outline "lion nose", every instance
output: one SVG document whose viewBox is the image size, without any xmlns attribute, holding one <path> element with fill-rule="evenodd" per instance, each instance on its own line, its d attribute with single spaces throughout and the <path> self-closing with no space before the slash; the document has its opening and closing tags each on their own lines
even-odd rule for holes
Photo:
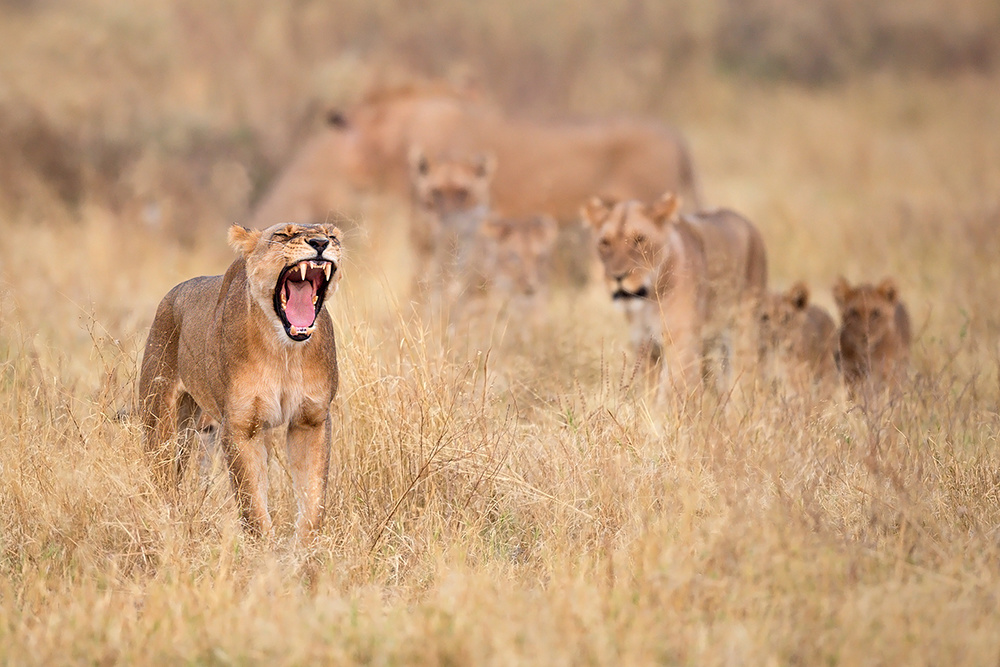
<svg viewBox="0 0 1000 667">
<path fill-rule="evenodd" d="M 308 244 L 316 250 L 318 254 L 322 254 L 329 245 L 330 243 L 329 239 L 323 238 L 314 238 L 308 240 Z"/>
</svg>

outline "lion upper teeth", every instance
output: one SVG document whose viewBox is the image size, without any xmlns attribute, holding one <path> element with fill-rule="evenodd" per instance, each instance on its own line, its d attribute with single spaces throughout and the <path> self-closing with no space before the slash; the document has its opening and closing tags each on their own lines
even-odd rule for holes
<svg viewBox="0 0 1000 667">
<path fill-rule="evenodd" d="M 324 270 L 327 281 L 328 280 L 330 279 L 332 271 L 332 264 L 328 262 L 324 264 Z"/>
<path fill-rule="evenodd" d="M 301 263 L 297 266 L 299 266 L 301 276 L 301 280 L 304 281 L 306 278 L 307 271 L 307 267 L 305 263 Z"/>
</svg>

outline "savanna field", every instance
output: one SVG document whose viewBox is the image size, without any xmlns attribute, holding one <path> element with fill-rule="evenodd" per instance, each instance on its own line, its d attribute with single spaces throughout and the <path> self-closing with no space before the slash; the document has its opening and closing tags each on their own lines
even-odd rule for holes
<svg viewBox="0 0 1000 667">
<path fill-rule="evenodd" d="M 856 3 L 849 0 L 671 3 L 517 2 L 479 6 L 448 0 L 412 7 L 390 2 L 132 2 L 0 2 L 0 464 L 0 661 L 11 664 L 385 664 L 982 665 L 1000 660 L 1000 245 L 1000 12 L 987 2 Z M 235 257 L 226 243 L 227 226 L 243 221 L 330 108 L 348 105 L 373 88 L 423 79 L 473 80 L 508 113 L 547 119 L 630 113 L 671 123 L 688 139 L 706 204 L 733 207 L 755 222 L 767 245 L 772 290 L 805 280 L 818 304 L 835 313 L 830 288 L 840 274 L 855 282 L 894 277 L 914 323 L 909 378 L 885 401 L 818 400 L 761 389 L 726 407 L 710 394 L 668 412 L 637 385 L 625 322 L 596 278 L 582 287 L 556 280 L 545 317 L 533 329 L 506 322 L 488 348 L 443 341 L 410 302 L 409 205 L 397 198 L 367 192 L 332 211 L 344 229 L 343 281 L 328 307 L 336 326 L 340 368 L 325 526 L 313 549 L 292 548 L 294 502 L 280 438 L 273 438 L 269 494 L 277 539 L 268 546 L 243 534 L 223 458 L 210 447 L 195 458 L 176 504 L 157 493 L 132 412 L 141 352 L 158 302 L 173 285 L 192 276 L 221 274 Z"/>
</svg>

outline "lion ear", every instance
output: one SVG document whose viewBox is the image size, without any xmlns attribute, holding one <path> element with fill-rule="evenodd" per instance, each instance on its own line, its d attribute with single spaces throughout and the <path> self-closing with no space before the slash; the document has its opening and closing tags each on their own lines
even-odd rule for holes
<svg viewBox="0 0 1000 667">
<path fill-rule="evenodd" d="M 803 310 L 808 306 L 809 300 L 809 289 L 802 281 L 794 283 L 786 294 L 786 299 L 798 310 Z"/>
<path fill-rule="evenodd" d="M 653 221 L 661 224 L 673 219 L 680 207 L 681 201 L 679 197 L 674 193 L 668 192 L 663 195 L 660 200 L 653 204 L 649 209 L 649 215 Z"/>
<path fill-rule="evenodd" d="M 411 145 L 408 152 L 408 160 L 411 171 L 414 175 L 426 176 L 429 170 L 430 165 L 427 157 L 422 147 L 418 145 Z"/>
<path fill-rule="evenodd" d="M 832 289 L 834 298 L 839 308 L 843 309 L 846 304 L 851 288 L 848 282 L 843 276 L 839 276 Z"/>
<path fill-rule="evenodd" d="M 890 302 L 896 302 L 898 295 L 898 290 L 894 280 L 891 278 L 887 277 L 878 286 L 878 292 Z"/>
<path fill-rule="evenodd" d="M 249 255 L 255 248 L 261 236 L 261 231 L 257 230 L 251 230 L 238 224 L 235 224 L 230 227 L 228 234 L 228 241 L 230 246 L 239 253 L 244 256 Z"/>
<path fill-rule="evenodd" d="M 584 226 L 599 227 L 605 220 L 608 214 L 616 203 L 597 196 L 594 196 L 581 207 L 580 213 Z"/>
<path fill-rule="evenodd" d="M 511 232 L 511 226 L 507 220 L 501 217 L 491 216 L 483 222 L 481 229 L 484 235 L 492 240 L 499 241 L 506 237 Z"/>
</svg>

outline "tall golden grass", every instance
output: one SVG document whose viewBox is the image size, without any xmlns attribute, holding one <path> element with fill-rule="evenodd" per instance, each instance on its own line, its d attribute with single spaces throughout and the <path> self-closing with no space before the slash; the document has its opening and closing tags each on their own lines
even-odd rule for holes
<svg viewBox="0 0 1000 667">
<path fill-rule="evenodd" d="M 290 549 L 293 503 L 278 440 L 270 476 L 278 543 L 265 548 L 242 535 L 224 467 L 210 454 L 186 477 L 181 502 L 172 506 L 154 493 L 136 425 L 127 415 L 144 337 L 159 298 L 180 279 L 223 271 L 231 260 L 223 234 L 309 128 L 310 105 L 348 100 L 378 75 L 369 55 L 397 56 L 389 47 L 356 53 L 328 51 L 318 36 L 326 26 L 339 49 L 347 26 L 368 24 L 371 42 L 408 33 L 391 19 L 395 3 L 294 4 L 106 3 L 93 0 L 52 8 L 43 2 L 3 7 L 0 99 L 10 121 L 0 233 L 0 659 L 7 663 L 748 664 L 993 664 L 1000 655 L 1000 382 L 997 235 L 1000 219 L 1000 105 L 995 75 L 959 69 L 947 77 L 860 70 L 836 85 L 816 88 L 732 76 L 709 67 L 680 71 L 676 79 L 639 69 L 566 68 L 571 92 L 544 100 L 544 113 L 642 111 L 677 123 L 690 139 L 708 203 L 735 207 L 758 223 L 768 244 L 773 286 L 805 278 L 821 304 L 832 307 L 829 287 L 840 272 L 852 280 L 896 277 L 916 330 L 910 382 L 887 402 L 826 404 L 760 391 L 728 410 L 709 397 L 666 414 L 636 390 L 624 324 L 597 284 L 581 292 L 554 289 L 549 321 L 520 345 L 510 324 L 490 350 L 445 348 L 407 303 L 406 210 L 397 202 L 370 197 L 346 237 L 345 280 L 331 307 L 339 337 L 341 370 L 326 527 L 314 551 Z M 565 19 L 559 3 L 474 11 L 444 2 L 427 13 L 448 27 L 499 24 L 492 36 L 514 53 L 546 17 L 559 53 L 579 25 L 603 16 L 604 4 L 582 3 Z M 710 34 L 713 5 L 676 3 L 696 34 Z M 492 87 L 509 104 L 522 82 L 498 76 Z M 461 58 L 428 59 L 425 73 L 442 74 Z"/>
</svg>

